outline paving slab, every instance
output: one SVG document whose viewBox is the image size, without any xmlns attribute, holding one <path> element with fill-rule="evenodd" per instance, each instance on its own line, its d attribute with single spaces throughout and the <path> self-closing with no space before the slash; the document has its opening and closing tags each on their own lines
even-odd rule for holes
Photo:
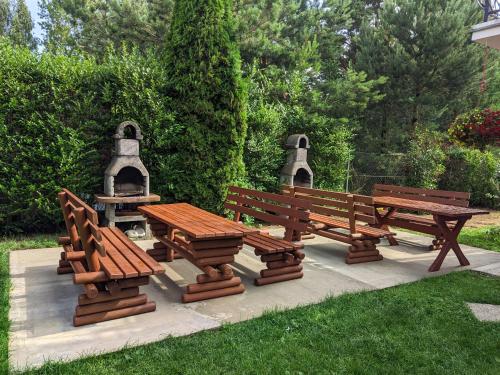
<svg viewBox="0 0 500 375">
<path fill-rule="evenodd" d="M 385 242 L 378 246 L 384 257 L 383 261 L 351 265 L 344 264 L 347 248 L 345 244 L 319 237 L 305 241 L 304 279 L 300 279 L 258 287 L 253 285 L 253 280 L 264 266 L 250 248 L 245 248 L 236 256 L 235 271 L 241 277 L 246 289 L 243 294 L 187 304 L 180 303 L 184 285 L 195 282 L 195 277 L 199 272 L 191 263 L 181 259 L 171 263 L 162 263 L 166 269 L 166 275 L 155 276 L 150 284 L 141 288 L 157 305 L 156 312 L 76 328 L 72 326 L 72 316 L 81 288 L 72 284 L 72 275 L 57 275 L 55 271 L 61 248 L 14 251 L 10 255 L 10 269 L 12 284 L 10 318 L 12 322 L 10 336 L 10 361 L 13 369 L 22 369 L 28 366 L 38 366 L 47 360 L 70 360 L 86 355 L 117 350 L 126 345 L 131 346 L 159 340 L 169 336 L 179 336 L 217 327 L 224 323 L 235 322 L 256 317 L 269 310 L 289 308 L 321 301 L 328 296 L 336 296 L 343 293 L 384 288 L 454 271 L 488 266 L 500 262 L 500 254 L 466 246 L 462 247 L 472 266 L 460 268 L 457 258 L 452 254 L 447 257 L 440 271 L 430 274 L 427 269 L 438 253 L 426 250 L 431 239 L 401 231 L 398 236 L 399 246 L 389 247 Z M 151 247 L 153 241 L 138 241 L 139 246 L 146 249 Z"/>
<path fill-rule="evenodd" d="M 481 321 L 500 322 L 500 305 L 485 304 L 473 303 L 467 303 L 467 304 L 477 319 Z"/>
<path fill-rule="evenodd" d="M 494 276 L 500 277 L 500 261 L 496 263 L 475 267 L 471 268 L 475 271 L 476 271 L 488 274 Z"/>
</svg>

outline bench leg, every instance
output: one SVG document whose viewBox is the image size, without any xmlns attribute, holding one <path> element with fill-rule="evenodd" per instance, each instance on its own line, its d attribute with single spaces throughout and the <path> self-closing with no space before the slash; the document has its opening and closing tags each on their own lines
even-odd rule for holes
<svg viewBox="0 0 500 375">
<path fill-rule="evenodd" d="M 379 239 L 371 239 L 367 240 L 354 240 L 349 248 L 349 250 L 345 260 L 346 264 L 352 264 L 370 262 L 383 260 L 383 257 L 377 249 L 376 246 L 380 241 Z"/>
<path fill-rule="evenodd" d="M 79 296 L 73 319 L 73 323 L 75 327 L 131 316 L 154 311 L 156 310 L 156 306 L 155 302 L 149 301 L 147 295 L 139 293 L 139 286 L 149 283 L 149 277 L 142 277 L 142 278 L 122 280 L 124 282 L 116 282 L 115 288 L 111 288 L 107 286 L 100 289 L 106 289 L 99 292 L 95 298 L 89 298 L 85 293 Z"/>
<path fill-rule="evenodd" d="M 444 236 L 445 241 L 438 255 L 428 270 L 430 272 L 434 272 L 439 270 L 446 256 L 450 250 L 453 250 L 458 259 L 461 266 L 471 265 L 461 250 L 459 245 L 457 241 L 457 238 L 467 219 L 468 218 L 460 218 L 456 224 L 453 230 L 450 230 L 447 225 L 445 220 L 438 216 L 434 217 L 436 223 L 441 231 L 443 238 Z"/>
<path fill-rule="evenodd" d="M 305 256 L 303 252 L 299 250 L 279 253 L 269 254 L 256 249 L 255 254 L 261 257 L 261 261 L 266 264 L 266 269 L 260 271 L 260 277 L 255 279 L 254 282 L 256 286 L 268 285 L 269 284 L 296 279 L 303 277 L 302 267 L 301 263 Z"/>
</svg>

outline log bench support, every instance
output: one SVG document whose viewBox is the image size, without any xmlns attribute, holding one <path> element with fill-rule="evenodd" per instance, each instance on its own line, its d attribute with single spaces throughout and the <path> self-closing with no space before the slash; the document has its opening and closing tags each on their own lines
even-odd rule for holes
<svg viewBox="0 0 500 375">
<path fill-rule="evenodd" d="M 260 256 L 260 260 L 266 265 L 266 269 L 260 270 L 260 277 L 254 280 L 254 284 L 257 286 L 267 285 L 268 284 L 285 281 L 302 278 L 303 274 L 302 259 L 304 259 L 305 255 L 302 251 L 298 250 L 269 254 L 264 251 L 259 249 L 255 249 L 255 255 Z"/>
<path fill-rule="evenodd" d="M 234 262 L 234 257 L 239 251 L 243 244 L 242 237 L 222 239 L 213 239 L 207 238 L 200 240 L 184 236 L 164 223 L 149 217 L 148 219 L 153 235 L 159 241 L 154 243 L 153 248 L 145 251 L 157 261 L 172 262 L 176 259 L 184 258 L 200 269 L 202 273 L 197 275 L 195 284 L 188 284 L 182 298 L 182 303 L 188 303 L 237 294 L 243 293 L 245 289 L 240 278 L 235 276 L 229 264 Z"/>
</svg>

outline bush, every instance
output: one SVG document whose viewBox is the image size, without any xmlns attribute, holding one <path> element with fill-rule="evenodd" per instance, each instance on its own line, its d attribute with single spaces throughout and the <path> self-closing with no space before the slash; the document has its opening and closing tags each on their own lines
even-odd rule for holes
<svg viewBox="0 0 500 375">
<path fill-rule="evenodd" d="M 410 141 L 408 151 L 406 157 L 402 160 L 405 177 L 405 184 L 408 186 L 432 189 L 436 188 L 440 177 L 444 172 L 445 168 L 444 163 L 446 157 L 442 147 L 442 134 L 437 132 L 419 128 L 416 132 L 414 136 Z"/>
<path fill-rule="evenodd" d="M 452 141 L 458 145 L 477 148 L 484 150 L 487 145 L 500 145 L 500 111 L 494 111 L 490 109 L 478 110 L 480 109 L 475 109 L 464 114 L 458 116 L 449 127 L 448 132 Z"/>
<path fill-rule="evenodd" d="M 159 182 L 162 171 L 171 169 L 169 143 L 168 113 L 166 109 L 168 98 L 161 94 L 165 79 L 159 65 L 152 59 L 128 51 L 112 52 L 104 64 L 98 65 L 92 60 L 44 54 L 38 56 L 25 49 L 14 48 L 4 41 L 0 41 L 0 156 L 0 218 L 1 232 L 38 231 L 53 231 L 61 221 L 57 200 L 57 193 L 62 187 L 66 187 L 81 195 L 90 196 L 102 190 L 103 173 L 109 161 L 113 141 L 111 137 L 117 125 L 124 120 L 133 120 L 139 123 L 145 135 L 142 156 L 152 175 L 152 190 L 167 186 Z M 167 188 L 162 188 L 159 193 L 168 193 Z"/>
<path fill-rule="evenodd" d="M 440 181 L 440 188 L 447 190 L 471 192 L 471 204 L 474 205 L 495 208 L 499 207 L 500 200 L 499 177 L 500 164 L 498 160 L 491 151 L 487 151 L 483 152 L 479 150 L 460 147 L 450 147 L 447 154 L 446 170 Z"/>
<path fill-rule="evenodd" d="M 178 166 L 170 171 L 170 179 L 175 188 L 175 199 L 186 200 L 206 209 L 220 212 L 227 192 L 227 186 L 244 177 L 243 150 L 246 133 L 246 93 L 241 74 L 239 53 L 235 38 L 231 0 L 216 1 L 177 0 L 175 6 L 166 55 L 166 71 L 169 78 L 167 94 L 172 98 L 175 120 L 179 127 L 179 133 L 175 140 Z"/>
</svg>

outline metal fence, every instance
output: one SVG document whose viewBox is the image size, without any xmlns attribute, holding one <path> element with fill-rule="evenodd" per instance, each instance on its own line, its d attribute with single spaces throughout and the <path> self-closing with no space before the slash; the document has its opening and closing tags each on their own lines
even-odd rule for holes
<svg viewBox="0 0 500 375">
<path fill-rule="evenodd" d="M 380 183 L 383 184 L 394 184 L 398 185 L 403 184 L 404 180 L 403 163 L 406 154 L 402 153 L 377 153 L 355 152 L 347 167 L 345 190 L 349 192 L 364 194 L 371 194 L 374 184 Z"/>
</svg>

